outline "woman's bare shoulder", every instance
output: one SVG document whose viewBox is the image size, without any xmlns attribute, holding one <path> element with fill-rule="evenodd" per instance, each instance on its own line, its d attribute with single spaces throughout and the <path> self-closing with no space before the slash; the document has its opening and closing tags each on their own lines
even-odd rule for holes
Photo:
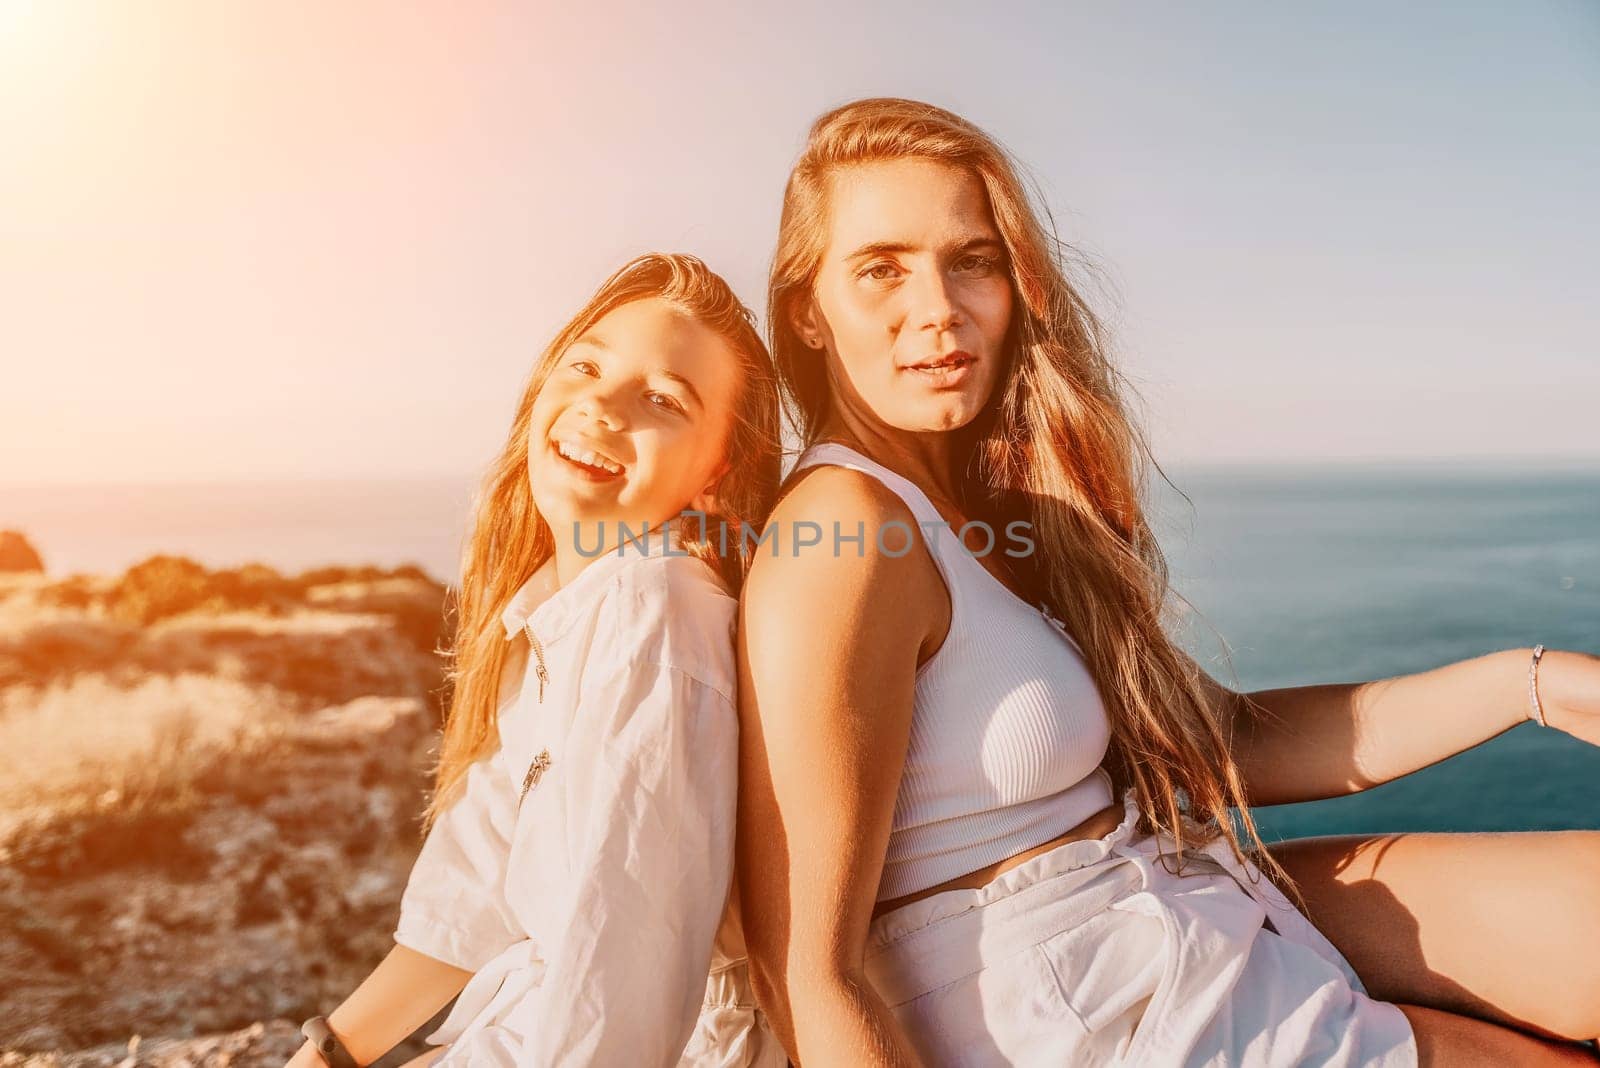
<svg viewBox="0 0 1600 1068">
<path fill-rule="evenodd" d="M 763 532 L 765 540 L 756 548 L 740 600 L 746 619 L 751 609 L 778 609 L 791 626 L 804 628 L 863 611 L 866 606 L 893 606 L 897 612 L 935 613 L 943 590 L 935 565 L 920 541 L 914 512 L 892 489 L 868 473 L 832 465 L 818 465 L 800 472 L 782 494 Z"/>
<path fill-rule="evenodd" d="M 819 463 L 793 473 L 781 492 L 772 514 L 775 520 L 785 512 L 790 520 L 832 521 L 883 520 L 895 518 L 914 523 L 914 515 L 903 499 L 880 479 L 864 471 L 835 464 Z"/>
</svg>

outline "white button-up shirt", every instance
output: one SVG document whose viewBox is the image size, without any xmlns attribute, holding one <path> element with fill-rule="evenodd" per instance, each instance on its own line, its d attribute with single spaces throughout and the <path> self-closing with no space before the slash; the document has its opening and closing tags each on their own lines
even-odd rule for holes
<svg viewBox="0 0 1600 1068">
<path fill-rule="evenodd" d="M 557 587 L 553 558 L 520 589 L 502 615 L 511 650 L 499 693 L 499 749 L 470 767 L 463 792 L 431 827 L 404 891 L 395 941 L 474 973 L 443 1025 L 426 1039 L 449 1047 L 432 1066 L 785 1065 L 785 1057 L 753 1004 L 737 907 L 731 891 L 737 768 L 736 674 L 733 639 L 737 605 L 707 566 L 653 529 L 647 541 L 630 541 L 592 561 L 566 586 Z"/>
</svg>

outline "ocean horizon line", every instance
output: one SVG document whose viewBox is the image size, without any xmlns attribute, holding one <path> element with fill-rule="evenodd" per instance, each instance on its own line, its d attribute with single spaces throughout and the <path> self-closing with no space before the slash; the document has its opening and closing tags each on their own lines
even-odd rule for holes
<svg viewBox="0 0 1600 1068">
<path fill-rule="evenodd" d="M 1553 473 L 1600 473 L 1600 453 L 1592 454 L 1505 454 L 1295 457 L 1231 457 L 1156 459 L 1165 471 L 1192 473 L 1263 471 L 1351 472 L 1373 474 L 1414 472 L 1476 474 L 1499 472 Z M 265 474 L 211 475 L 196 477 L 118 479 L 0 480 L 0 491 L 22 491 L 158 488 L 190 489 L 211 486 L 326 486 L 466 483 L 474 486 L 484 475 L 484 470 L 447 472 L 356 473 L 300 476 L 285 473 Z"/>
</svg>

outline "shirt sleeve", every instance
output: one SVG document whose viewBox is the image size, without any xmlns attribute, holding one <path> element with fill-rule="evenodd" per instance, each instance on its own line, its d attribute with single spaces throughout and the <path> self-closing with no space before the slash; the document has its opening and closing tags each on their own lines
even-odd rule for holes
<svg viewBox="0 0 1600 1068">
<path fill-rule="evenodd" d="M 584 696 L 567 759 L 583 773 L 566 777 L 571 884 L 558 909 L 560 938 L 550 946 L 540 990 L 519 1008 L 518 1030 L 526 1037 L 522 1064 L 544 1066 L 623 1064 L 668 1068 L 678 1063 L 703 1003 L 713 945 L 731 885 L 737 779 L 737 716 L 728 695 L 674 668 L 659 664 L 630 664 Z"/>
<path fill-rule="evenodd" d="M 433 823 L 415 863 L 402 896 L 399 921 L 393 937 L 397 943 L 458 968 L 475 971 L 515 941 L 524 937 L 505 895 L 506 872 L 515 817 L 515 800 L 510 783 L 492 756 L 472 763 L 466 773 L 464 789 Z"/>
</svg>

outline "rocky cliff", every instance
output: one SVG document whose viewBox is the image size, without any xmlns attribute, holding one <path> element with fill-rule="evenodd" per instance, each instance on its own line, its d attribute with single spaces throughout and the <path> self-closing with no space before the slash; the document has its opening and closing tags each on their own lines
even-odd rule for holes
<svg viewBox="0 0 1600 1068">
<path fill-rule="evenodd" d="M 216 572 L 179 558 L 157 556 L 118 576 L 51 579 L 36 571 L 0 575 L 0 976 L 0 1065 L 279 1065 L 299 1046 L 298 1021 L 333 1008 L 388 951 L 401 891 L 420 842 L 420 818 L 443 693 L 441 642 L 445 590 L 419 570 L 327 569 L 290 577 L 261 566 Z M 427 1048 L 414 1038 L 384 1061 L 399 1063 Z"/>
</svg>

